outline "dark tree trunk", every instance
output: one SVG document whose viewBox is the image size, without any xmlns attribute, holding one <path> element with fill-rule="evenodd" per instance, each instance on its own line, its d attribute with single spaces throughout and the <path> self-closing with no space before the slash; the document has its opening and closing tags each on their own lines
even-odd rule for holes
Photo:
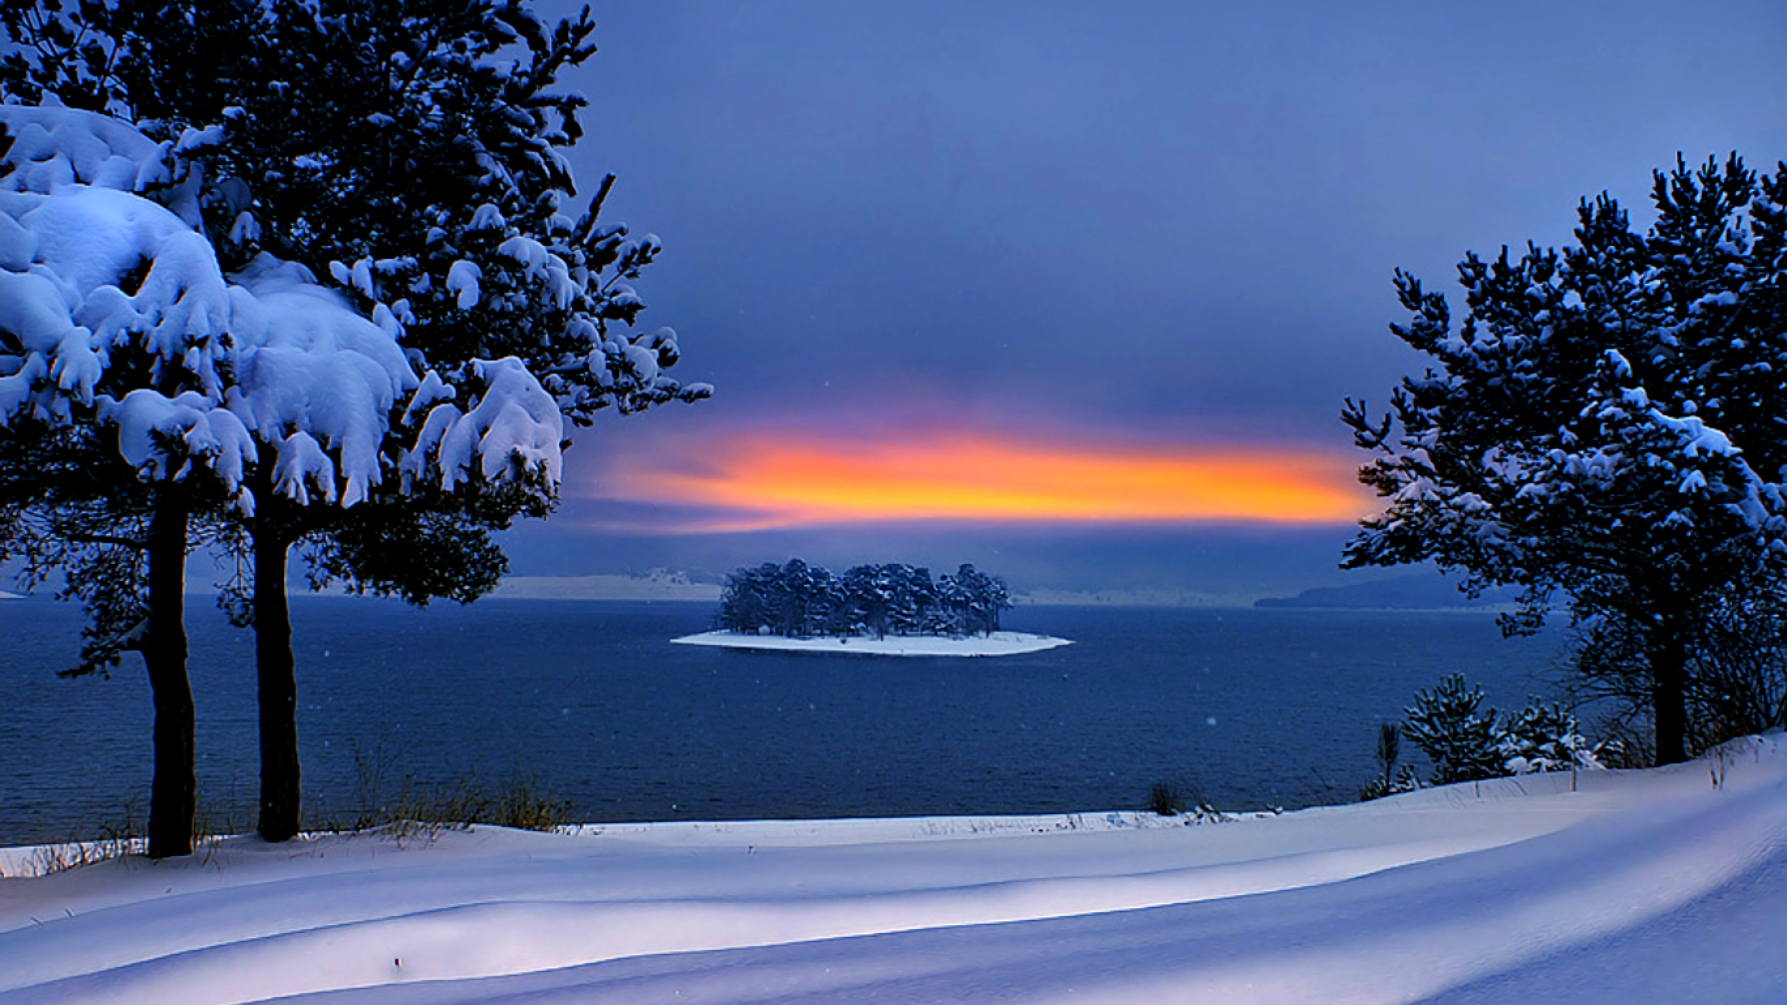
<svg viewBox="0 0 1787 1005">
<path fill-rule="evenodd" d="M 183 622 L 183 606 L 188 514 L 184 500 L 165 498 L 157 501 L 148 536 L 149 624 L 141 643 L 154 703 L 153 749 L 154 760 L 149 821 L 149 856 L 156 859 L 191 854 L 195 803 L 194 705 L 187 670 L 187 640 Z"/>
<path fill-rule="evenodd" d="M 1686 722 L 1686 645 L 1678 618 L 1666 616 L 1658 628 L 1651 645 L 1649 657 L 1652 679 L 1652 702 L 1654 714 L 1655 764 L 1659 766 L 1687 761 Z"/>
<path fill-rule="evenodd" d="M 300 826 L 300 766 L 297 746 L 295 665 L 286 584 L 287 559 L 290 543 L 287 535 L 262 523 L 254 536 L 254 608 L 259 705 L 259 729 L 261 760 L 261 786 L 258 831 L 266 841 L 281 842 L 296 836 Z"/>
</svg>

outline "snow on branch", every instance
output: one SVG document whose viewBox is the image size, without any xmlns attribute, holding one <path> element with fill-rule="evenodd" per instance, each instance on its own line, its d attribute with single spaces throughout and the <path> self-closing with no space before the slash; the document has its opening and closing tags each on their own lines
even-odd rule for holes
<svg viewBox="0 0 1787 1005">
<path fill-rule="evenodd" d="M 158 191 L 162 202 L 183 221 L 196 227 L 200 221 L 198 195 L 201 173 L 187 170 L 183 157 L 221 139 L 220 129 L 186 130 L 178 140 L 158 142 L 150 139 L 128 123 L 102 115 L 48 103 L 38 106 L 0 105 L 0 124 L 14 140 L 0 164 L 6 180 L 0 185 L 11 190 L 48 194 L 66 185 L 78 184 L 134 193 Z"/>
<path fill-rule="evenodd" d="M 234 280 L 235 385 L 229 390 L 230 407 L 279 453 L 275 490 L 302 503 L 310 501 L 306 485 L 314 485 L 323 500 L 349 506 L 365 500 L 382 479 L 380 452 L 399 398 L 421 384 L 391 333 L 353 311 L 337 293 L 318 286 L 305 268 L 262 254 Z M 331 449 L 340 462 L 332 461 L 324 448 Z"/>
<path fill-rule="evenodd" d="M 478 390 L 463 402 L 434 372 L 419 377 L 397 339 L 402 326 L 390 307 L 369 320 L 302 266 L 261 254 L 239 274 L 223 275 L 215 252 L 196 224 L 157 199 L 187 199 L 169 189 L 137 192 L 180 173 L 179 150 L 217 139 L 196 132 L 169 148 L 104 115 L 54 107 L 4 106 L 0 121 L 18 139 L 0 163 L 0 428 L 26 414 L 52 422 L 92 421 L 115 427 L 123 458 L 152 478 L 180 478 L 202 468 L 251 509 L 245 476 L 260 457 L 256 441 L 270 449 L 273 491 L 306 505 L 315 500 L 347 507 L 368 500 L 393 465 L 411 473 L 433 463 L 448 490 L 476 474 L 488 481 L 520 480 L 553 493 L 560 476 L 563 423 L 558 404 L 520 360 L 472 361 L 467 384 Z M 448 276 L 464 307 L 478 301 L 478 266 L 461 260 Z M 376 262 L 339 267 L 351 287 L 367 293 Z M 427 411 L 414 444 L 392 447 L 392 433 Z M 521 248 L 524 266 L 563 269 L 562 261 Z"/>
<path fill-rule="evenodd" d="M 37 132 L 29 158 L 21 161 L 17 143 L 0 171 L 0 231 L 12 237 L 0 271 L 0 375 L 0 423 L 10 422 L 21 410 L 43 418 L 64 419 L 71 405 L 90 406 L 114 355 L 140 354 L 153 385 L 217 395 L 229 313 L 226 285 L 209 244 L 186 221 L 155 201 L 99 182 L 133 185 L 140 174 L 117 149 L 148 158 L 159 149 L 135 131 L 140 144 L 125 143 L 120 124 L 100 115 L 57 108 L 49 129 L 28 120 L 26 132 Z M 0 119 L 12 129 L 26 109 L 0 106 Z M 53 136 L 71 143 L 73 152 L 54 157 L 46 145 Z M 94 128 L 87 134 L 73 128 L 82 121 Z"/>
<path fill-rule="evenodd" d="M 519 359 L 510 357 L 495 361 L 475 360 L 471 365 L 473 376 L 484 388 L 466 411 L 449 401 L 430 408 L 413 450 L 402 461 L 405 475 L 419 478 L 432 466 L 438 471 L 441 487 L 450 491 L 476 474 L 489 482 L 525 481 L 543 476 L 549 490 L 557 486 L 562 474 L 563 419 L 555 401 Z"/>
<path fill-rule="evenodd" d="M 480 285 L 483 275 L 478 265 L 468 260 L 462 259 L 454 261 L 449 269 L 445 284 L 448 291 L 457 295 L 456 304 L 460 310 L 468 310 L 477 305 L 481 298 Z"/>
<path fill-rule="evenodd" d="M 236 491 L 241 486 L 247 465 L 252 463 L 256 452 L 251 436 L 239 418 L 204 395 L 189 390 L 171 398 L 153 390 L 140 388 L 127 393 L 122 400 L 100 399 L 100 418 L 119 427 L 119 451 L 130 464 L 158 479 L 176 477 L 182 472 L 169 469 L 170 465 L 201 458 L 228 488 Z"/>
</svg>

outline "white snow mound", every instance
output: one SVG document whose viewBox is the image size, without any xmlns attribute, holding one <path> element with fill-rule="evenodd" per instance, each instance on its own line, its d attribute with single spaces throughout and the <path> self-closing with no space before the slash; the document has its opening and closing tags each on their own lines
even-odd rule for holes
<svg viewBox="0 0 1787 1005">
<path fill-rule="evenodd" d="M 194 857 L 152 864 L 136 857 L 37 878 L 0 879 L 0 1002 L 244 1003 L 301 995 L 313 1003 L 629 1002 L 1293 1002 L 1774 1001 L 1787 985 L 1787 757 L 1776 735 L 1734 743 L 1696 763 L 1651 771 L 1544 775 L 1425 790 L 1372 803 L 1211 822 L 1120 813 L 1077 816 L 587 826 L 567 835 L 482 828 L 403 840 L 377 835 L 316 836 L 279 846 L 233 837 Z M 29 848 L 0 855 L 9 875 L 32 861 Z"/>
<path fill-rule="evenodd" d="M 950 656 L 965 657 L 1010 655 L 1041 651 L 1072 644 L 1071 640 L 1025 633 L 1001 632 L 962 637 L 928 636 L 887 636 L 880 638 L 867 636 L 795 638 L 720 631 L 673 638 L 672 643 L 712 647 L 851 655 L 914 656 Z"/>
</svg>

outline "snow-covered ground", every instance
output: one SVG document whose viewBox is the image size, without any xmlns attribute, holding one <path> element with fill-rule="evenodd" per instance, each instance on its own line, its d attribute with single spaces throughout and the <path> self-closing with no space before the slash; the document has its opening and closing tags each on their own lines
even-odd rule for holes
<svg viewBox="0 0 1787 1005">
<path fill-rule="evenodd" d="M 1778 1002 L 1787 996 L 1787 753 L 1779 736 L 1733 744 L 1719 757 L 1656 771 L 1566 774 L 1427 790 L 1371 803 L 1207 824 L 1118 813 L 1078 816 L 591 826 L 569 836 L 480 829 L 425 837 L 319 836 L 276 847 L 238 837 L 180 861 L 121 860 L 39 878 L 0 879 L 0 1002 L 224 1003 L 281 998 L 330 1003 L 611 1002 L 1521 1002 Z M 31 857 L 18 849 L 0 859 L 10 873 Z"/>
<path fill-rule="evenodd" d="M 987 635 L 958 638 L 938 636 L 834 637 L 793 638 L 779 636 L 742 634 L 729 631 L 715 631 L 676 638 L 672 642 L 680 644 L 747 649 L 886 656 L 996 656 L 1035 652 L 1072 644 L 1071 640 L 1018 632 L 994 632 Z"/>
</svg>

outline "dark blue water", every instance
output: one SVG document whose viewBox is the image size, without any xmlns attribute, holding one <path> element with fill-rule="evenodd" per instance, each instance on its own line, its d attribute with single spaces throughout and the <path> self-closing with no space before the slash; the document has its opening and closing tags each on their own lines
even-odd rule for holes
<svg viewBox="0 0 1787 1005">
<path fill-rule="evenodd" d="M 712 604 L 502 601 L 414 610 L 388 601 L 302 597 L 294 603 L 307 824 L 348 820 L 373 788 L 387 797 L 404 783 L 447 786 L 469 776 L 491 782 L 525 771 L 590 821 L 1077 811 L 1139 806 L 1152 781 L 1183 779 L 1222 809 L 1289 807 L 1350 799 L 1371 772 L 1376 725 L 1446 673 L 1464 671 L 1501 703 L 1519 703 L 1554 660 L 1557 638 L 1503 641 L 1489 614 L 1119 608 L 1023 608 L 1009 612 L 1006 627 L 1072 637 L 1077 645 L 1032 655 L 984 659 L 839 657 L 753 653 L 669 645 L 669 638 L 708 628 Z M 135 656 L 109 679 L 56 679 L 78 648 L 79 609 L 46 600 L 0 601 L 0 845 L 93 832 L 145 815 L 150 772 L 151 699 Z M 215 828 L 251 829 L 257 777 L 252 639 L 193 598 L 191 671 L 198 710 L 200 810 Z"/>
</svg>

